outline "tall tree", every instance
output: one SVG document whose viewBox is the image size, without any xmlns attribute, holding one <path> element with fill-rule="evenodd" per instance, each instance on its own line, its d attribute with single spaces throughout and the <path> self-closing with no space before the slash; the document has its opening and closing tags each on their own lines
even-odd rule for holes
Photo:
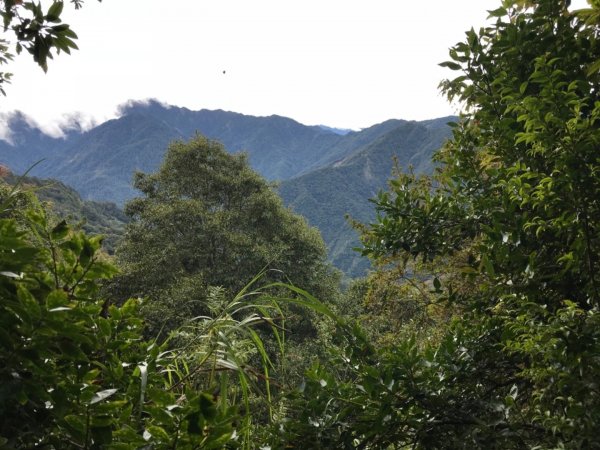
<svg viewBox="0 0 600 450">
<path fill-rule="evenodd" d="M 378 207 L 386 218 L 373 227 L 366 241 L 371 253 L 380 255 L 398 251 L 428 258 L 448 255 L 457 250 L 471 246 L 471 263 L 464 268 L 478 278 L 479 290 L 453 296 L 469 313 L 468 318 L 481 326 L 488 352 L 477 351 L 487 367 L 488 401 L 501 398 L 503 388 L 498 373 L 519 397 L 511 406 L 516 416 L 504 418 L 504 425 L 525 441 L 588 448 L 599 444 L 593 427 L 600 417 L 600 397 L 594 387 L 600 368 L 597 358 L 600 346 L 597 328 L 600 299 L 598 267 L 600 252 L 600 162 L 598 158 L 600 99 L 598 24 L 585 19 L 593 13 L 570 13 L 568 0 L 541 0 L 533 2 L 506 1 L 490 15 L 497 18 L 495 26 L 467 32 L 467 39 L 450 50 L 452 61 L 442 64 L 462 74 L 441 84 L 447 95 L 463 103 L 467 111 L 449 143 L 437 157 L 442 164 L 434 192 L 416 190 L 410 183 L 400 182 L 390 195 L 381 195 Z M 482 334 L 473 337 L 482 342 Z"/>
<path fill-rule="evenodd" d="M 326 261 L 326 249 L 317 230 L 308 226 L 304 219 L 285 208 L 271 186 L 249 167 L 244 154 L 231 155 L 217 142 L 197 136 L 189 142 L 175 142 L 171 144 L 160 169 L 154 174 L 136 174 L 134 185 L 144 194 L 127 204 L 126 212 L 131 218 L 123 244 L 117 254 L 123 270 L 117 286 L 124 299 L 135 294 L 149 298 L 147 310 L 151 323 L 161 327 L 167 319 L 169 329 L 187 318 L 208 312 L 205 301 L 209 286 L 219 286 L 233 293 L 239 291 L 259 273 L 266 269 L 267 273 L 262 281 L 288 281 L 325 300 L 331 300 L 336 292 L 337 276 Z"/>
<path fill-rule="evenodd" d="M 440 276 L 430 282 L 436 300 L 454 303 L 461 312 L 440 343 L 409 342 L 384 350 L 351 345 L 339 363 L 347 369 L 342 378 L 325 366 L 315 369 L 304 393 L 304 409 L 298 412 L 300 419 L 289 426 L 294 439 L 304 439 L 311 448 L 340 446 L 339 442 L 364 448 L 387 448 L 389 444 L 422 448 L 600 448 L 597 425 L 600 421 L 600 298 L 598 268 L 600 261 L 600 126 L 600 52 L 598 6 L 583 12 L 570 12 L 568 0 L 504 0 L 500 8 L 490 12 L 496 23 L 478 31 L 467 31 L 466 40 L 450 49 L 451 61 L 442 64 L 460 74 L 441 84 L 448 97 L 464 104 L 465 112 L 454 129 L 453 138 L 438 154 L 439 172 L 432 178 L 401 175 L 375 200 L 379 216 L 363 236 L 367 254 L 377 259 L 390 258 L 403 262 L 411 258 L 457 265 L 465 281 L 460 285 L 455 276 Z M 348 405 L 365 405 L 359 411 Z"/>
</svg>

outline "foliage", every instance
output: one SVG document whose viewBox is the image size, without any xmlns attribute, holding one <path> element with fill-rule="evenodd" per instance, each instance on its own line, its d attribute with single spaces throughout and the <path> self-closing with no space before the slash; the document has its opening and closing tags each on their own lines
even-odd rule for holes
<svg viewBox="0 0 600 450">
<path fill-rule="evenodd" d="M 284 425 L 283 442 L 298 441 L 311 448 L 521 448 L 599 448 L 600 397 L 597 384 L 600 358 L 598 268 L 600 252 L 600 211 L 599 142 L 600 83 L 597 9 L 573 13 L 565 0 L 507 1 L 490 13 L 496 23 L 480 30 L 467 32 L 466 41 L 453 47 L 445 66 L 461 74 L 441 84 L 445 94 L 464 105 L 465 113 L 453 129 L 453 139 L 436 155 L 439 168 L 432 177 L 402 174 L 375 200 L 379 218 L 364 233 L 365 253 L 380 261 L 397 261 L 402 268 L 409 260 L 450 266 L 432 281 L 434 297 L 457 307 L 460 313 L 437 344 L 407 340 L 389 348 L 371 348 L 355 333 L 346 332 L 340 345 L 345 350 L 334 365 L 318 366 L 310 373 L 304 392 L 296 394 L 296 417 Z M 464 287 L 456 288 L 456 273 L 462 273 Z"/>
<path fill-rule="evenodd" d="M 0 9 L 0 15 L 3 21 L 4 32 L 11 31 L 16 39 L 14 51 L 18 54 L 25 50 L 32 55 L 33 59 L 44 71 L 48 71 L 48 60 L 53 58 L 52 51 L 70 53 L 72 49 L 77 49 L 76 40 L 77 36 L 68 24 L 62 22 L 61 17 L 65 1 L 53 0 L 46 10 L 40 2 L 17 0 L 3 0 Z M 14 57 L 11 40 L 0 39 L 0 64 L 5 64 Z M 0 72 L 0 92 L 5 95 L 4 84 L 10 81 L 11 73 Z M 77 10 L 82 7 L 83 0 L 70 0 Z"/>
<path fill-rule="evenodd" d="M 198 136 L 188 143 L 175 142 L 170 146 L 160 171 L 150 175 L 137 173 L 134 184 L 145 195 L 131 201 L 126 207 L 126 212 L 131 218 L 123 244 L 116 254 L 124 272 L 113 288 L 121 297 L 148 296 L 147 317 L 155 333 L 165 326 L 167 330 L 175 328 L 186 319 L 207 313 L 206 300 L 209 286 L 223 287 L 230 294 L 240 291 L 254 275 L 268 268 L 262 282 L 287 281 L 331 302 L 335 299 L 337 276 L 325 260 L 325 248 L 316 229 L 308 227 L 303 219 L 283 207 L 281 201 L 266 182 L 248 167 L 245 155 L 229 155 L 220 144 Z M 310 330 L 310 323 L 299 323 L 296 328 Z"/>
<path fill-rule="evenodd" d="M 437 154 L 438 171 L 432 176 L 401 175 L 376 199 L 377 221 L 364 229 L 365 252 L 380 264 L 380 271 L 352 287 L 345 302 L 335 306 L 357 314 L 383 309 L 384 319 L 366 316 L 369 336 L 355 322 L 343 320 L 301 288 L 280 283 L 284 279 L 329 299 L 334 277 L 323 262 L 324 248 L 313 229 L 284 209 L 268 185 L 247 167 L 244 155 L 229 156 L 219 144 L 198 136 L 189 143 L 174 142 L 159 173 L 136 176 L 136 185 L 145 195 L 127 205 L 133 220 L 120 256 L 126 272 L 113 287 L 123 302 L 120 308 L 98 296 L 99 285 L 115 270 L 98 256 L 99 240 L 71 230 L 63 221 L 50 225 L 43 211 L 8 209 L 16 191 L 9 191 L 0 218 L 0 415 L 0 444 L 9 447 L 140 448 L 217 448 L 268 444 L 273 448 L 600 448 L 596 425 L 600 422 L 600 328 L 598 270 L 600 251 L 600 160 L 596 152 L 600 141 L 598 8 L 573 14 L 566 0 L 506 1 L 491 14 L 496 24 L 474 32 L 450 50 L 452 61 L 442 64 L 462 74 L 441 84 L 448 97 L 462 102 L 467 111 L 453 129 L 453 139 Z M 316 361 L 300 387 L 286 393 L 289 380 L 284 359 L 275 359 L 270 343 L 285 351 L 288 340 L 282 304 L 294 301 L 332 319 L 327 360 Z M 130 295 L 149 295 L 148 313 L 155 331 L 164 323 L 173 331 L 165 343 L 143 341 L 136 300 L 125 300 Z M 245 280 L 268 266 L 262 281 L 245 288 Z M 274 298 L 270 293 L 288 290 L 289 298 Z M 352 302 L 364 296 L 367 310 Z"/>
<path fill-rule="evenodd" d="M 118 308 L 96 297 L 100 281 L 114 274 L 114 267 L 98 258 L 99 239 L 71 231 L 64 221 L 50 228 L 43 212 L 30 209 L 26 212 L 28 229 L 19 229 L 14 219 L 0 219 L 0 292 L 1 298 L 0 413 L 3 418 L 0 428 L 0 445 L 8 448 L 63 447 L 80 448 L 134 448 L 149 444 L 164 449 L 166 442 L 173 449 L 179 436 L 179 448 L 190 448 L 203 441 L 210 449 L 231 438 L 234 410 L 216 409 L 212 398 L 200 392 L 189 392 L 186 399 L 181 392 L 165 390 L 165 380 L 158 367 L 160 358 L 158 346 L 140 342 L 142 323 L 137 314 L 136 301 L 130 301 Z M 194 420 L 206 424 L 197 429 Z M 184 435 L 177 430 L 188 427 Z"/>
<path fill-rule="evenodd" d="M 511 395 L 517 397 L 513 380 L 504 380 L 503 375 L 479 366 L 477 348 L 467 351 L 463 345 L 478 330 L 455 329 L 438 344 L 419 344 L 413 339 L 406 339 L 391 347 L 373 347 L 358 328 L 339 328 L 337 337 L 338 345 L 327 364 L 315 365 L 307 374 L 306 383 L 290 395 L 289 417 L 280 427 L 283 432 L 272 433 L 275 444 L 292 443 L 298 447 L 321 449 L 336 448 L 466 448 L 511 448 L 516 432 L 505 420 L 514 413 Z M 485 393 L 494 382 L 499 385 L 489 403 L 480 400 L 484 395 L 489 402 L 490 396 Z M 471 377 L 467 380 L 463 377 L 466 372 Z"/>
<path fill-rule="evenodd" d="M 115 274 L 115 268 L 99 254 L 100 239 L 74 231 L 62 220 L 53 226 L 32 198 L 24 205 L 18 203 L 20 194 L 14 189 L 1 197 L 3 214 L 19 218 L 0 218 L 0 394 L 0 448 L 83 448 L 133 449 L 143 447 L 178 449 L 207 448 L 252 448 L 252 432 L 259 423 L 268 423 L 276 412 L 272 373 L 281 371 L 275 364 L 285 364 L 283 359 L 276 360 L 267 351 L 259 334 L 271 329 L 282 353 L 286 344 L 280 301 L 287 301 L 247 287 L 229 301 L 221 288 L 210 292 L 211 316 L 196 318 L 170 336 L 172 340 L 186 342 L 184 347 L 142 341 L 143 323 L 139 314 L 139 300 L 128 300 L 119 308 L 98 295 L 102 282 Z M 309 295 L 293 287 L 288 287 L 299 303 L 331 316 L 331 312 Z"/>
</svg>

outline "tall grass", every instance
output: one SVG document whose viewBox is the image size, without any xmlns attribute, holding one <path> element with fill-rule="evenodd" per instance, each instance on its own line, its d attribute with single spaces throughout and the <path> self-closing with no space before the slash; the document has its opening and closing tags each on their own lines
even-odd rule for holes
<svg viewBox="0 0 600 450">
<path fill-rule="evenodd" d="M 240 408 L 239 435 L 243 448 L 251 448 L 251 433 L 254 425 L 267 425 L 273 421 L 278 400 L 273 393 L 281 390 L 282 382 L 272 375 L 284 373 L 286 354 L 286 323 L 283 305 L 287 303 L 303 306 L 336 320 L 334 313 L 321 302 L 306 292 L 290 284 L 272 283 L 256 288 L 265 272 L 256 277 L 241 291 L 231 299 L 227 298 L 225 290 L 218 288 L 209 289 L 208 304 L 211 314 L 192 318 L 183 326 L 171 334 L 157 360 L 161 370 L 165 376 L 165 389 L 183 394 L 188 389 L 212 392 L 218 407 L 224 410 L 234 405 Z"/>
</svg>

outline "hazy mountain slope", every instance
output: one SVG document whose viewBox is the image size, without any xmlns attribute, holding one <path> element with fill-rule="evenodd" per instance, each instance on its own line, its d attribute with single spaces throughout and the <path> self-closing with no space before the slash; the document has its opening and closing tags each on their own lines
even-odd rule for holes
<svg viewBox="0 0 600 450">
<path fill-rule="evenodd" d="M 134 103 L 122 108 L 122 114 L 127 115 L 134 112 L 161 120 L 178 131 L 183 136 L 188 138 L 197 132 L 223 143 L 228 150 L 233 153 L 245 151 L 249 154 L 249 162 L 253 168 L 269 180 L 278 180 L 291 178 L 301 173 L 321 155 L 344 137 L 331 130 L 324 129 L 319 126 L 306 126 L 291 119 L 279 116 L 257 117 L 219 110 L 214 111 L 208 110 L 192 111 L 186 108 L 166 107 L 155 101 L 147 103 Z"/>
<path fill-rule="evenodd" d="M 328 247 L 331 261 L 349 276 L 361 276 L 368 267 L 368 262 L 351 249 L 359 245 L 357 234 L 347 222 L 344 215 L 349 214 L 352 218 L 361 222 L 370 222 L 374 216 L 373 204 L 368 201 L 380 190 L 384 189 L 391 174 L 395 159 L 401 167 L 413 166 L 416 172 L 431 172 L 433 168 L 431 160 L 432 155 L 450 135 L 450 129 L 446 124 L 452 118 L 445 118 L 434 121 L 422 122 L 411 122 L 395 121 L 396 126 L 353 154 L 329 166 L 281 183 L 279 191 L 285 203 L 307 218 L 310 224 L 319 228 Z"/>
<path fill-rule="evenodd" d="M 85 199 L 111 200 L 121 204 L 133 196 L 134 192 L 130 185 L 134 170 L 153 171 L 157 169 L 169 143 L 174 139 L 188 139 L 197 132 L 223 143 L 230 152 L 244 151 L 248 153 L 251 166 L 267 179 L 286 179 L 302 173 L 332 146 L 346 137 L 317 126 L 305 126 L 291 119 L 277 116 L 257 117 L 222 111 L 191 111 L 185 108 L 168 107 L 155 102 L 143 103 L 132 103 L 122 108 L 121 118 L 108 121 L 84 133 L 71 133 L 63 139 L 49 138 L 36 129 L 28 126 L 24 118 L 19 123 L 20 127 L 12 144 L 0 140 L 0 162 L 18 173 L 22 172 L 34 162 L 42 159 L 46 160 L 32 173 L 36 176 L 57 178 L 76 188 Z"/>
<path fill-rule="evenodd" d="M 6 116 L 4 126 L 10 130 L 9 135 L 10 143 L 4 140 L 0 140 L 0 163 L 8 167 L 15 173 L 23 173 L 36 163 L 45 158 L 52 158 L 56 151 L 60 146 L 65 144 L 65 140 L 51 137 L 47 135 L 30 123 L 29 119 L 23 114 L 19 112 L 15 112 Z"/>
<path fill-rule="evenodd" d="M 369 144 L 393 130 L 406 121 L 392 119 L 379 124 L 374 125 L 363 130 L 350 132 L 332 146 L 328 148 L 326 152 L 322 152 L 317 158 L 309 163 L 300 174 L 300 176 L 318 168 L 327 166 L 340 161 L 358 151 L 359 151 Z"/>
<path fill-rule="evenodd" d="M 184 138 L 177 131 L 160 120 L 140 114 L 130 114 L 119 119 L 109 121 L 83 134 L 72 142 L 67 142 L 58 155 L 34 173 L 38 175 L 59 179 L 78 190 L 83 198 L 105 201 L 113 201 L 121 205 L 135 194 L 131 184 L 132 176 L 135 171 L 154 171 L 160 165 L 167 147 L 172 140 Z"/>
</svg>

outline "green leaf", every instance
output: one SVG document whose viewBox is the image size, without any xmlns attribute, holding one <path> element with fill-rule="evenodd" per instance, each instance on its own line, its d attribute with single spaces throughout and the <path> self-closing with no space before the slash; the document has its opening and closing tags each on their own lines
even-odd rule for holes
<svg viewBox="0 0 600 450">
<path fill-rule="evenodd" d="M 58 240 L 62 239 L 67 236 L 68 233 L 70 228 L 69 227 L 66 221 L 67 220 L 63 220 L 57 224 L 52 230 L 51 232 L 51 236 L 54 240 Z"/>
<path fill-rule="evenodd" d="M 446 67 L 452 70 L 461 70 L 462 68 L 463 67 L 459 64 L 454 62 L 449 61 L 444 62 L 440 63 L 439 62 L 439 66 L 444 67 Z"/>
<path fill-rule="evenodd" d="M 59 343 L 58 345 L 62 353 L 66 356 L 70 358 L 75 361 L 87 361 L 88 359 L 87 355 L 82 352 L 78 344 L 76 344 L 69 340 L 66 340 Z"/>
<path fill-rule="evenodd" d="M 147 430 L 152 436 L 165 442 L 170 442 L 170 437 L 168 433 L 161 427 L 153 425 L 147 426 Z"/>
<path fill-rule="evenodd" d="M 69 25 L 67 24 L 59 24 L 61 25 L 52 26 L 51 29 L 55 34 L 58 33 L 64 32 L 65 30 L 69 30 Z"/>
<path fill-rule="evenodd" d="M 600 59 L 598 59 L 588 66 L 587 73 L 588 76 L 594 75 L 600 71 Z"/>
<path fill-rule="evenodd" d="M 39 304 L 37 300 L 29 290 L 23 285 L 19 284 L 17 287 L 17 293 L 20 300 L 23 305 L 26 309 L 27 316 L 34 320 L 38 320 L 41 316 L 41 309 Z M 22 318 L 25 319 L 25 317 Z"/>
<path fill-rule="evenodd" d="M 68 294 L 64 290 L 60 289 L 54 289 L 46 298 L 46 307 L 50 310 L 61 307 L 68 307 L 69 301 Z"/>
<path fill-rule="evenodd" d="M 529 84 L 529 82 L 527 81 L 523 81 L 525 82 L 522 82 L 519 88 L 519 91 L 522 96 L 526 91 Z"/>
<path fill-rule="evenodd" d="M 100 428 L 109 427 L 113 424 L 115 420 L 114 419 L 111 415 L 103 414 L 97 414 L 97 409 L 93 412 L 96 414 L 91 417 L 91 427 L 94 428 Z"/>
<path fill-rule="evenodd" d="M 98 414 L 117 414 L 123 410 L 128 404 L 128 400 L 114 400 L 116 401 L 111 401 L 99 403 L 95 404 L 94 412 Z"/>
<path fill-rule="evenodd" d="M 501 7 L 494 10 L 488 11 L 489 15 L 488 14 L 488 18 L 501 17 L 503 17 L 507 15 L 507 11 L 505 8 Z"/>
<path fill-rule="evenodd" d="M 119 389 L 105 389 L 107 390 L 100 391 L 96 393 L 93 397 L 90 402 L 90 405 L 92 405 L 102 401 L 110 397 L 115 394 L 118 390 Z"/>
<path fill-rule="evenodd" d="M 51 21 L 58 21 L 63 10 L 64 5 L 63 1 L 54 1 L 52 5 L 50 7 L 48 11 L 46 16 L 46 20 Z"/>
<path fill-rule="evenodd" d="M 201 413 L 197 411 L 188 415 L 187 418 L 188 424 L 187 428 L 187 432 L 192 435 L 202 435 L 204 427 L 205 422 L 203 417 Z"/>
<path fill-rule="evenodd" d="M 101 317 L 97 319 L 96 324 L 97 324 L 102 335 L 107 338 L 110 338 L 112 334 L 111 324 L 110 321 L 102 317 Z"/>
<path fill-rule="evenodd" d="M 491 260 L 485 255 L 484 255 L 482 259 L 482 267 L 489 276 L 494 277 L 495 273 L 494 266 Z"/>
<path fill-rule="evenodd" d="M 216 406 L 213 400 L 211 395 L 206 393 L 202 393 L 199 397 L 199 409 L 203 416 L 209 420 L 213 420 L 216 416 L 217 412 Z"/>
<path fill-rule="evenodd" d="M 95 252 L 93 247 L 90 243 L 88 239 L 85 239 L 84 241 L 82 250 L 79 257 L 80 257 L 81 264 L 85 267 L 86 266 L 90 263 L 91 259 L 94 255 Z"/>
<path fill-rule="evenodd" d="M 92 382 L 96 380 L 96 379 L 100 373 L 100 369 L 93 369 L 88 372 L 88 373 L 84 375 L 83 380 L 84 383 L 88 384 L 92 384 Z"/>
<path fill-rule="evenodd" d="M 68 415 L 63 418 L 67 425 L 67 428 L 73 433 L 75 438 L 81 441 L 85 438 L 85 432 L 86 428 L 85 417 L 78 415 Z"/>
</svg>

